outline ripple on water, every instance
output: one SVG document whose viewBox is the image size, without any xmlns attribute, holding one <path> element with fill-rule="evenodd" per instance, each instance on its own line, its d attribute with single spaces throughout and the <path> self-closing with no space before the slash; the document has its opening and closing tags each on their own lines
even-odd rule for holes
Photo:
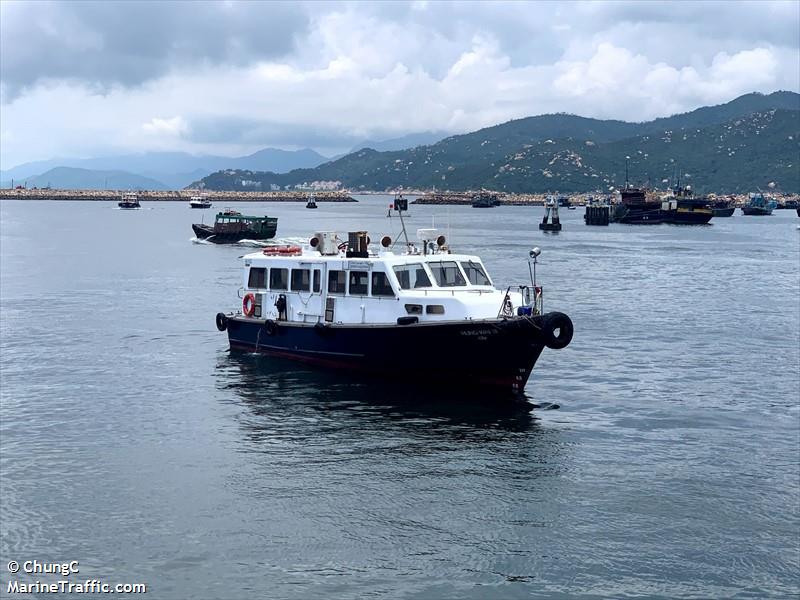
<svg viewBox="0 0 800 600">
<path fill-rule="evenodd" d="M 800 320 L 798 240 L 792 219 L 778 215 L 767 224 L 737 218 L 706 228 L 585 227 L 576 211 L 563 215 L 564 230 L 557 236 L 539 236 L 532 211 L 501 208 L 492 213 L 456 208 L 414 206 L 408 228 L 449 224 L 452 245 L 482 256 L 499 288 L 528 278 L 526 251 L 536 244 L 544 249 L 536 273 L 545 288 L 545 307 L 569 313 L 575 324 L 575 340 L 565 351 L 544 351 L 520 403 L 500 403 L 494 397 L 455 397 L 352 379 L 258 356 L 229 354 L 212 315 L 239 306 L 240 257 L 248 248 L 190 244 L 192 214 L 184 205 L 130 214 L 108 210 L 113 203 L 5 203 L 0 224 L 2 270 L 0 336 L 0 554 L 3 558 L 80 559 L 82 577 L 147 583 L 158 598 L 275 596 L 280 597 L 532 598 L 539 597 L 785 598 L 798 595 L 800 474 L 798 459 Z M 386 197 L 321 209 L 313 227 L 303 206 L 257 205 L 251 210 L 279 217 L 280 243 L 304 243 L 315 229 L 346 231 L 356 226 L 396 235 L 398 224 L 385 218 Z M 74 237 L 89 223 L 95 223 L 95 237 Z"/>
</svg>

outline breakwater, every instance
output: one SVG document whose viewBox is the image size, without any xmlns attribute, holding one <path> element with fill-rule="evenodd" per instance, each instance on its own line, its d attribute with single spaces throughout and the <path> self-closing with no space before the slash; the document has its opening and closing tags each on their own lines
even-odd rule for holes
<svg viewBox="0 0 800 600">
<path fill-rule="evenodd" d="M 411 202 L 411 204 L 432 205 L 471 205 L 473 201 L 473 196 L 478 192 L 448 192 L 444 193 L 429 193 L 422 196 Z M 524 194 L 499 193 L 493 194 L 496 198 L 498 205 L 517 206 L 543 205 L 548 195 L 549 194 Z M 575 201 L 574 204 L 578 204 L 578 199 L 581 199 L 586 195 L 574 196 Z"/>
<path fill-rule="evenodd" d="M 141 202 L 161 201 L 168 202 L 187 202 L 193 197 L 201 195 L 213 202 L 307 202 L 312 194 L 307 192 L 290 192 L 284 191 L 270 192 L 214 191 L 181 190 L 179 191 L 142 191 L 134 192 Z M 112 190 L 68 190 L 46 189 L 0 189 L 0 200 L 53 200 L 76 201 L 120 201 L 123 192 Z M 314 192 L 313 197 L 317 203 L 328 202 L 358 202 L 346 192 Z"/>
<path fill-rule="evenodd" d="M 568 194 L 554 194 L 493 193 L 499 206 L 543 206 L 548 198 L 554 196 L 567 198 L 572 206 L 585 206 L 592 197 L 596 199 L 608 198 L 613 201 L 614 194 L 590 194 L 586 193 Z M 478 192 L 466 191 L 468 192 L 446 192 L 426 193 L 410 203 L 412 204 L 431 205 L 471 205 L 474 197 Z M 717 194 L 711 193 L 707 195 L 709 200 L 729 200 L 733 206 L 740 207 L 744 205 L 748 198 L 748 194 Z M 772 196 L 778 203 L 778 208 L 793 207 L 791 203 L 800 201 L 800 195 L 788 193 L 777 193 Z M 649 200 L 657 200 L 668 191 L 651 190 L 646 193 Z"/>
</svg>

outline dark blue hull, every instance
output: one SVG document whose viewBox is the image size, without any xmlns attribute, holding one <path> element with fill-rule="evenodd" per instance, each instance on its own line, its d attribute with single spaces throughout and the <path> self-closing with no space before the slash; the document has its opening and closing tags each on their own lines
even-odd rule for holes
<svg viewBox="0 0 800 600">
<path fill-rule="evenodd" d="M 732 217 L 735 211 L 735 207 L 726 207 L 724 208 L 713 208 L 713 217 Z"/>
<path fill-rule="evenodd" d="M 473 321 L 400 325 L 318 325 L 267 321 L 236 315 L 225 320 L 231 350 L 256 352 L 288 358 L 306 363 L 386 378 L 395 378 L 423 386 L 444 386 L 450 388 L 487 387 L 521 393 L 538 358 L 548 341 L 546 334 L 547 322 L 541 317 L 518 317 L 488 321 Z"/>
</svg>

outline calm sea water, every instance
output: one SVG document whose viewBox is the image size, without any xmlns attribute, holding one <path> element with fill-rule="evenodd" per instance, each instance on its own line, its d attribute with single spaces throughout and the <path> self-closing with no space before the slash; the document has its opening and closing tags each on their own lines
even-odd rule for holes
<svg viewBox="0 0 800 600">
<path fill-rule="evenodd" d="M 777 211 L 769 218 L 735 216 L 706 227 L 585 227 L 579 211 L 563 211 L 564 231 L 556 235 L 537 231 L 542 208 L 410 207 L 410 227 L 448 226 L 453 247 L 481 255 L 499 287 L 526 280 L 526 250 L 540 245 L 546 308 L 571 314 L 576 335 L 567 350 L 544 352 L 526 389 L 527 402 L 509 405 L 491 397 L 469 398 L 393 389 L 262 357 L 228 354 L 225 334 L 215 331 L 214 314 L 237 308 L 242 248 L 192 244 L 190 224 L 202 214 L 182 204 L 153 203 L 139 211 L 119 211 L 111 203 L 3 202 L 0 206 L 0 350 L 2 373 L 0 416 L 0 581 L 52 581 L 51 576 L 10 576 L 7 561 L 80 561 L 80 580 L 148 584 L 150 598 L 270 598 L 793 597 L 800 591 L 800 224 L 794 211 Z M 398 231 L 397 219 L 386 219 L 387 197 L 369 197 L 354 205 L 246 205 L 246 213 L 277 215 L 281 239 L 306 240 L 314 230 L 370 229 L 373 237 Z"/>
</svg>

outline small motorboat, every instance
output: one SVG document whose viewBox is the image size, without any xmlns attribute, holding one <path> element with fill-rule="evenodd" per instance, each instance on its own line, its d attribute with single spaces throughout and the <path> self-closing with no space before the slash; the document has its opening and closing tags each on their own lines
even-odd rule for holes
<svg viewBox="0 0 800 600">
<path fill-rule="evenodd" d="M 136 194 L 132 192 L 128 192 L 123 194 L 121 199 L 118 203 L 118 207 L 124 209 L 136 209 L 140 208 L 140 204 L 138 198 Z"/>
<path fill-rule="evenodd" d="M 195 209 L 206 209 L 212 207 L 212 204 L 208 197 L 204 195 L 195 195 L 190 197 L 189 203 L 189 207 Z"/>
<path fill-rule="evenodd" d="M 306 205 L 307 210 L 308 209 L 314 209 L 318 208 L 315 199 L 313 195 L 310 195 Z"/>
</svg>

